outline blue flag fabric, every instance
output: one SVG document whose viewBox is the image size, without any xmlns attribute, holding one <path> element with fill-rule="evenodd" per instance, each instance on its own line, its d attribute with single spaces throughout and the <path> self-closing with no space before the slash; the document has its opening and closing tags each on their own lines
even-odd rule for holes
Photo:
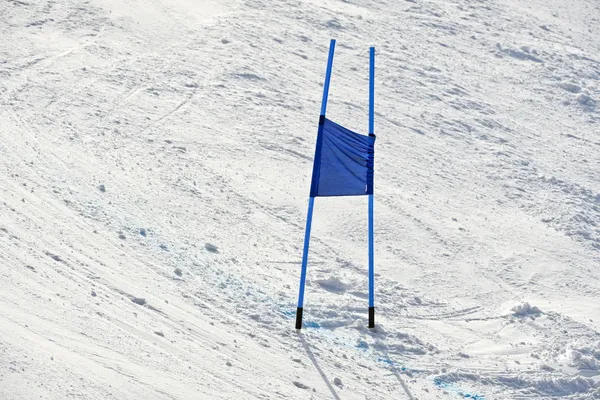
<svg viewBox="0 0 600 400">
<path fill-rule="evenodd" d="M 323 117 L 319 126 L 313 171 L 310 197 L 345 196 L 368 195 L 373 193 L 374 157 L 374 151 L 375 135 L 365 136 L 349 130 Z"/>
</svg>

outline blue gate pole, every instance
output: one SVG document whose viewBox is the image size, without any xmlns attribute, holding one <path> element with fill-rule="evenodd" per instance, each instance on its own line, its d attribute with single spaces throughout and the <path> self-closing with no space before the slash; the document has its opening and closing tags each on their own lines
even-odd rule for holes
<svg viewBox="0 0 600 400">
<path fill-rule="evenodd" d="M 331 39 L 324 88 L 321 111 L 320 115 L 316 149 L 313 167 L 313 172 L 311 186 L 311 193 L 309 199 L 309 204 L 305 234 L 301 274 L 296 321 L 296 329 L 300 330 L 302 327 L 303 307 L 308 258 L 311 226 L 312 224 L 312 217 L 314 206 L 315 190 L 314 186 L 317 182 L 318 176 L 318 172 L 320 168 L 320 148 L 322 141 L 322 134 L 325 118 L 333 60 L 335 45 L 335 39 Z"/>
<path fill-rule="evenodd" d="M 369 239 L 369 323 L 368 328 L 374 328 L 375 326 L 374 289 L 374 198 L 372 193 L 368 197 L 368 209 Z M 370 47 L 370 54 L 369 105 L 369 135 L 374 135 L 374 83 L 375 61 L 375 47 Z"/>
</svg>

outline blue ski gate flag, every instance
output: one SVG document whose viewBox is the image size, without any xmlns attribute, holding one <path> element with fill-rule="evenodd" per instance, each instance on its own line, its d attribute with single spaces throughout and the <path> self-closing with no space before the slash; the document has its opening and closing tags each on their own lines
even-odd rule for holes
<svg viewBox="0 0 600 400">
<path fill-rule="evenodd" d="M 373 165 L 375 136 L 364 136 L 351 131 L 325 118 L 322 131 L 317 139 L 317 143 L 310 197 L 323 196 L 349 196 L 373 194 Z"/>
<path fill-rule="evenodd" d="M 374 47 L 370 48 L 369 110 L 369 135 L 365 136 L 354 132 L 325 118 L 335 44 L 335 40 L 331 39 L 330 46 L 316 146 L 305 234 L 298 304 L 296 318 L 296 329 L 302 329 L 303 306 L 312 218 L 315 197 L 346 196 L 368 195 L 369 255 L 369 328 L 374 328 L 374 212 L 374 146 L 375 142 L 374 127 Z"/>
</svg>

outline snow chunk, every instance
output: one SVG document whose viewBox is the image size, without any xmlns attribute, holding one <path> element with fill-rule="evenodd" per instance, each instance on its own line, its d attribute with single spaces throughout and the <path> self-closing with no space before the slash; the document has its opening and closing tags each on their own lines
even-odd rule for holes
<svg viewBox="0 0 600 400">
<path fill-rule="evenodd" d="M 567 354 L 569 357 L 569 364 L 574 367 L 580 370 L 589 370 L 600 371 L 600 341 L 594 345 L 580 344 L 577 343 L 573 344 Z"/>
<path fill-rule="evenodd" d="M 146 300 L 143 298 L 142 298 L 135 297 L 130 300 L 136 304 L 140 305 L 144 305 L 146 304 Z"/>
<path fill-rule="evenodd" d="M 580 93 L 576 98 L 576 100 L 579 104 L 592 108 L 595 106 L 595 100 L 593 99 L 588 95 L 584 93 Z"/>
<path fill-rule="evenodd" d="M 334 293 L 342 293 L 346 292 L 349 288 L 349 286 L 341 281 L 339 277 L 333 276 L 326 279 L 316 280 L 314 281 L 327 291 Z"/>
<path fill-rule="evenodd" d="M 297 387 L 303 389 L 307 389 L 310 388 L 306 385 L 302 383 L 297 381 L 293 381 L 293 384 Z"/>
<path fill-rule="evenodd" d="M 533 51 L 529 48 L 524 46 L 520 49 L 504 48 L 500 43 L 496 43 L 496 48 L 502 53 L 519 60 L 527 60 L 541 63 L 545 62 L 540 58 L 535 56 L 537 52 Z M 524 51 L 523 48 L 527 49 L 529 51 Z"/>
<path fill-rule="evenodd" d="M 214 253 L 219 253 L 219 251 L 218 247 L 212 244 L 207 242 L 204 246 L 207 251 Z"/>
<path fill-rule="evenodd" d="M 572 93 L 577 93 L 581 92 L 582 88 L 578 85 L 574 83 L 568 82 L 562 82 L 557 85 L 563 89 Z"/>
<path fill-rule="evenodd" d="M 515 316 L 520 317 L 524 317 L 534 315 L 538 315 L 542 313 L 542 312 L 539 308 L 535 306 L 531 306 L 528 302 L 525 302 L 525 303 L 517 305 L 512 308 L 513 314 Z"/>
</svg>

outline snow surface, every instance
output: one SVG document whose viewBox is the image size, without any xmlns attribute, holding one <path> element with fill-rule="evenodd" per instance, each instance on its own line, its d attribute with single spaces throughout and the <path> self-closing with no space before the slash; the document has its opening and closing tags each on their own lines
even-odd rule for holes
<svg viewBox="0 0 600 400">
<path fill-rule="evenodd" d="M 591 399 L 600 397 L 600 4 L 595 0 L 212 0 L 3 0 L 0 9 L 0 399 L 205 399 L 295 398 L 304 399 Z M 329 39 L 337 39 L 328 117 L 358 132 L 366 132 L 368 117 L 368 46 L 377 47 L 376 116 L 376 288 L 377 330 L 367 330 L 367 198 L 317 199 L 302 334 L 293 330 L 310 175 Z"/>
</svg>

